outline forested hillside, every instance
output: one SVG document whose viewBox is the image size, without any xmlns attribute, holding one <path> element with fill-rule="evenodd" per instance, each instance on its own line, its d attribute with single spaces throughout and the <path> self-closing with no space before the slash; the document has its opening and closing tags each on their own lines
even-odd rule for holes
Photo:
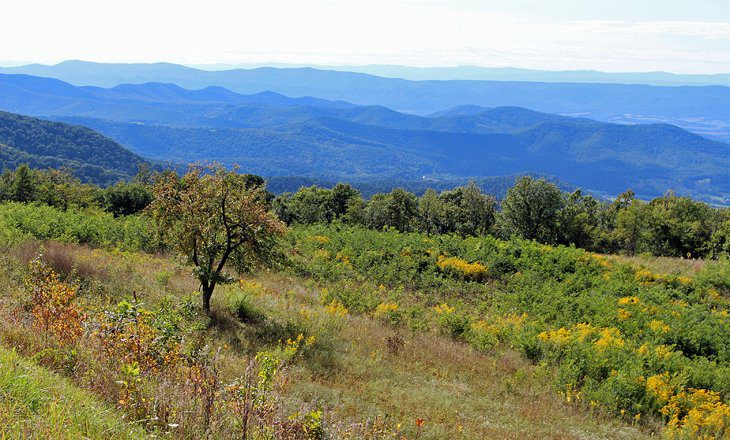
<svg viewBox="0 0 730 440">
<path fill-rule="evenodd" d="M 84 180 L 100 184 L 110 184 L 122 179 L 127 179 L 136 174 L 139 165 L 145 162 L 143 158 L 131 152 L 110 139 L 88 128 L 13 114 L 0 111 L 0 168 L 5 169 L 14 169 L 23 163 L 35 168 L 68 168 L 78 177 Z"/>
<path fill-rule="evenodd" d="M 315 119 L 300 123 L 270 128 L 232 129 L 182 128 L 114 122 L 85 118 L 61 118 L 66 121 L 87 125 L 117 140 L 140 154 L 156 159 L 189 162 L 213 158 L 227 164 L 238 164 L 248 171 L 268 176 L 296 175 L 354 180 L 419 179 L 424 175 L 438 180 L 531 173 L 550 175 L 571 184 L 612 196 L 632 187 L 641 197 L 656 197 L 668 189 L 726 205 L 729 190 L 730 146 L 711 141 L 669 125 L 622 126 L 565 118 L 559 122 L 543 122 L 499 121 L 501 132 L 476 133 L 388 128 L 329 118 Z M 484 115 L 475 115 L 470 123 L 484 116 L 480 124 L 486 124 Z"/>
<path fill-rule="evenodd" d="M 266 68 L 208 71 L 167 63 L 143 64 L 111 64 L 69 61 L 53 66 L 32 65 L 3 69 L 8 73 L 19 73 L 56 78 L 78 85 L 90 85 L 112 87 L 120 84 L 155 82 L 173 83 L 185 88 L 199 89 L 213 85 L 224 87 L 236 92 L 247 94 L 272 91 L 289 96 L 313 96 L 333 100 L 342 100 L 362 105 L 383 105 L 403 112 L 428 114 L 458 105 L 470 104 L 490 107 L 505 106 L 520 106 L 550 113 L 574 114 L 605 121 L 621 121 L 633 123 L 656 122 L 669 122 L 697 132 L 730 141 L 730 116 L 726 103 L 730 96 L 730 88 L 719 86 L 687 87 L 661 87 L 638 84 L 611 84 L 606 81 L 592 83 L 515 81 L 513 77 L 506 81 L 451 80 L 447 81 L 412 81 L 396 78 L 385 78 L 361 73 L 323 70 L 310 68 Z"/>
<path fill-rule="evenodd" d="M 465 105 L 426 116 L 398 112 L 381 106 L 361 106 L 312 98 L 289 98 L 275 94 L 242 95 L 217 87 L 189 91 L 170 84 L 123 85 L 111 88 L 77 87 L 54 79 L 15 75 L 0 75 L 0 107 L 92 127 L 146 158 L 182 163 L 215 160 L 228 165 L 239 164 L 245 171 L 267 176 L 294 176 L 348 180 L 416 180 L 424 177 L 441 181 L 532 173 L 547 175 L 597 193 L 616 195 L 630 187 L 641 197 L 657 197 L 669 189 L 719 204 L 727 204 L 730 191 L 730 157 L 728 144 L 713 141 L 668 124 L 619 125 L 538 112 L 517 107 L 484 108 Z"/>
</svg>

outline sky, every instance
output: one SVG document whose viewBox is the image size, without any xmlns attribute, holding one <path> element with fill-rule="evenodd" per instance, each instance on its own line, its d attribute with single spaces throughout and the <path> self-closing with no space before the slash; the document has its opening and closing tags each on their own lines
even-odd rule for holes
<svg viewBox="0 0 730 440">
<path fill-rule="evenodd" d="M 393 64 L 424 67 L 466 65 L 564 70 L 589 69 L 613 72 L 666 71 L 678 73 L 730 73 L 730 0 L 329 0 L 198 1 L 140 0 L 7 0 L 0 16 L 0 61 L 4 64 L 35 62 L 50 64 L 70 59 L 106 62 L 172 62 L 184 64 L 252 64 L 283 63 L 321 65 Z"/>
</svg>

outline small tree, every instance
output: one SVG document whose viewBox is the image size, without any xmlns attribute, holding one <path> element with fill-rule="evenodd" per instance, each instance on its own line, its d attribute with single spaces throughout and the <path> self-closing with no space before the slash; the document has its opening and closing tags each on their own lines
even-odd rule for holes
<svg viewBox="0 0 730 440">
<path fill-rule="evenodd" d="M 579 188 L 573 192 L 564 195 L 564 205 L 559 214 L 559 218 L 558 243 L 566 245 L 574 244 L 577 247 L 588 249 L 594 249 L 599 221 L 599 212 L 601 208 L 600 204 L 596 199 L 589 195 L 584 195 Z"/>
<path fill-rule="evenodd" d="M 129 215 L 137 213 L 145 209 L 151 202 L 153 197 L 149 187 L 143 184 L 134 182 L 132 183 L 120 182 L 102 191 L 99 197 L 106 210 L 112 213 L 116 216 Z"/>
<path fill-rule="evenodd" d="M 37 185 L 35 172 L 26 164 L 21 164 L 15 171 L 14 180 L 11 189 L 11 200 L 19 202 L 32 202 L 35 196 L 37 189 Z"/>
<path fill-rule="evenodd" d="M 447 219 L 446 205 L 434 189 L 428 188 L 418 201 L 419 213 L 419 226 L 420 230 L 429 234 L 436 234 L 446 232 L 445 226 Z"/>
<path fill-rule="evenodd" d="M 455 232 L 463 236 L 486 234 L 492 227 L 495 221 L 496 201 L 492 196 L 483 194 L 481 190 L 473 180 L 466 185 L 442 193 L 439 198 L 444 202 L 448 226 L 447 232 Z"/>
<path fill-rule="evenodd" d="M 181 179 L 175 172 L 162 173 L 154 187 L 155 197 L 148 210 L 164 239 L 179 253 L 195 266 L 194 275 L 199 279 L 204 311 L 210 315 L 210 299 L 217 284 L 233 281 L 225 268 L 229 263 L 241 274 L 258 265 L 272 262 L 277 238 L 285 232 L 283 224 L 267 210 L 265 189 L 261 186 L 251 186 L 246 176 L 228 170 L 217 164 L 207 166 L 194 165 Z"/>
<path fill-rule="evenodd" d="M 366 225 L 371 228 L 380 230 L 386 227 L 392 227 L 401 232 L 409 232 L 413 230 L 416 225 L 419 213 L 418 210 L 418 200 L 415 195 L 401 188 L 397 188 L 386 194 L 375 194 L 368 203 L 364 212 Z"/>
<path fill-rule="evenodd" d="M 362 199 L 360 192 L 349 184 L 337 183 L 332 190 L 332 194 L 335 217 L 341 219 L 347 214 L 349 206 L 356 202 L 352 201 L 356 199 Z"/>
<path fill-rule="evenodd" d="M 526 176 L 517 180 L 516 184 L 508 190 L 506 197 L 502 202 L 502 211 L 501 215 L 504 226 L 508 234 L 516 234 L 524 238 L 545 243 L 552 243 L 556 241 L 558 224 L 558 217 L 563 205 L 563 195 L 556 185 L 542 178 L 538 180 Z"/>
</svg>

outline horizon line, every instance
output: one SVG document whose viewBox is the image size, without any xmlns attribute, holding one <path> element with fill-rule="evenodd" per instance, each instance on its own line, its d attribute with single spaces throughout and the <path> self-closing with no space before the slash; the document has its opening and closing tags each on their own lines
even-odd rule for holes
<svg viewBox="0 0 730 440">
<path fill-rule="evenodd" d="M 621 75 L 667 75 L 681 77 L 717 77 L 730 76 L 730 71 L 725 72 L 691 73 L 663 70 L 629 71 L 625 70 L 613 71 L 594 69 L 554 69 L 527 67 L 521 67 L 514 65 L 445 64 L 432 66 L 386 63 L 344 64 L 299 63 L 282 61 L 262 62 L 229 62 L 223 61 L 198 63 L 194 62 L 166 61 L 102 61 L 83 59 L 66 59 L 58 62 L 42 62 L 26 60 L 0 60 L 0 68 L 16 68 L 32 66 L 52 67 L 74 62 L 93 64 L 122 65 L 146 65 L 165 64 L 174 65 L 196 69 L 218 71 L 267 67 L 276 68 L 312 68 L 322 70 L 370 68 L 401 68 L 426 71 L 444 69 L 479 69 L 495 71 L 506 71 L 510 70 L 528 72 L 553 74 L 570 73 L 581 73 L 602 74 L 614 76 Z"/>
</svg>

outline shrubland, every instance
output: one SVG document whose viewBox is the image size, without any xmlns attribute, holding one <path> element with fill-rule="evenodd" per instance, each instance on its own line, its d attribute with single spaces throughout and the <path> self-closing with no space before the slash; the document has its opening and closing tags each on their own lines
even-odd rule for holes
<svg viewBox="0 0 730 440">
<path fill-rule="evenodd" d="M 564 195 L 543 181 L 525 180 L 501 211 L 473 185 L 419 198 L 402 190 L 366 201 L 345 184 L 330 190 L 312 188 L 274 200 L 259 191 L 257 180 L 211 171 L 177 181 L 173 174 L 163 175 L 154 189 L 142 178 L 135 184 L 169 204 L 184 198 L 194 205 L 190 218 L 163 203 L 138 213 L 110 212 L 96 195 L 83 203 L 46 205 L 35 199 L 0 204 L 0 244 L 3 248 L 0 343 L 13 359 L 40 374 L 64 376 L 71 393 L 87 393 L 109 412 L 117 431 L 180 438 L 515 438 L 643 437 L 658 433 L 671 438 L 723 438 L 728 436 L 730 383 L 730 262 L 722 251 L 708 251 L 704 260 L 605 254 L 559 244 L 569 218 L 580 224 L 597 201 L 578 195 Z M 658 228 L 650 237 L 681 237 L 659 241 L 665 249 L 702 248 L 717 238 L 726 212 L 671 195 L 645 204 L 625 195 L 601 211 L 601 217 L 642 209 L 665 213 L 674 225 L 690 224 L 696 227 Z M 273 233 L 263 249 L 254 243 L 239 257 L 249 264 L 258 252 L 275 245 L 278 254 L 265 268 L 217 262 L 237 238 L 231 226 L 254 225 L 249 208 L 237 214 L 221 210 L 236 193 L 260 207 L 272 206 L 291 225 L 281 239 Z M 558 224 L 535 229 L 528 221 L 531 207 L 550 200 L 562 203 L 538 217 Z M 206 275 L 216 277 L 209 310 L 201 306 L 198 290 Z M 104 437 L 93 426 L 72 424 L 69 436 Z M 226 268 L 219 273 L 202 270 L 193 258 L 205 255 Z M 26 412 L 29 402 L 1 387 L 3 401 Z M 45 409 L 33 409 L 8 435 L 33 423 Z M 575 240 L 605 236 L 590 228 L 575 227 Z M 13 388 L 19 379 L 13 374 L 5 376 Z M 191 229 L 171 237 L 177 227 Z"/>
<path fill-rule="evenodd" d="M 108 431 L 66 420 L 61 426 L 70 438 L 116 438 L 126 431 L 135 439 L 145 435 L 178 438 L 463 438 L 578 438 L 584 436 L 643 438 L 641 430 L 607 419 L 598 411 L 566 404 L 549 386 L 549 370 L 533 365 L 513 350 L 484 354 L 449 336 L 423 328 L 412 332 L 397 319 L 400 305 L 391 310 L 386 303 L 371 315 L 347 307 L 330 288 L 313 277 L 299 276 L 293 268 L 283 267 L 220 286 L 212 299 L 211 316 L 205 314 L 200 305 L 197 283 L 187 267 L 166 256 L 28 238 L 20 244 L 4 244 L 0 277 L 6 286 L 0 297 L 0 347 L 17 352 L 11 356 L 48 382 L 64 377 L 71 393 L 87 393 L 82 403 L 70 397 L 54 408 L 56 422 L 72 414 L 81 419 L 100 407 L 115 426 Z M 47 413 L 16 392 L 24 376 L 4 362 L 0 368 L 11 385 L 0 389 L 0 401 L 14 408 L 16 424 L 2 425 L 1 432 L 12 436 L 18 426 L 38 426 Z M 37 394 L 48 398 L 47 386 L 40 386 Z M 568 418 L 569 426 L 558 422 Z"/>
<path fill-rule="evenodd" d="M 402 233 L 395 230 L 378 232 L 347 225 L 295 227 L 289 235 L 294 270 L 300 275 L 311 277 L 330 287 L 322 301 L 415 330 L 437 329 L 488 354 L 507 348 L 519 351 L 526 359 L 553 372 L 553 383 L 566 401 L 598 407 L 625 420 L 652 420 L 665 426 L 664 434 L 678 437 L 700 435 L 719 438 L 727 435 L 730 407 L 723 403 L 730 393 L 730 316 L 730 262 L 726 258 L 707 263 L 693 275 L 652 271 L 652 267 L 625 263 L 617 259 L 570 247 L 554 247 L 519 239 L 504 241 L 490 237 L 428 236 L 417 233 Z"/>
</svg>

